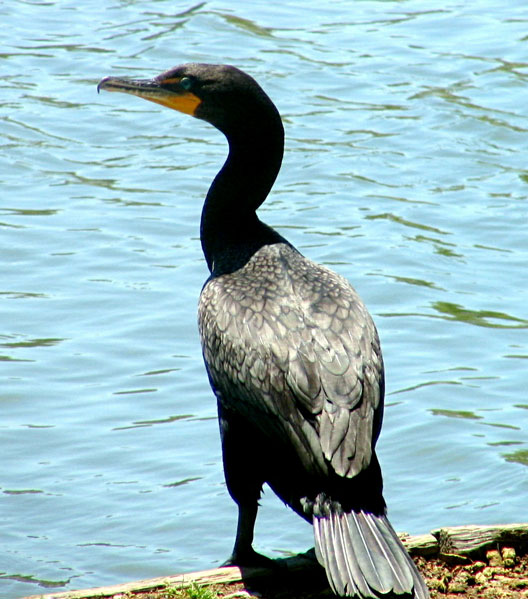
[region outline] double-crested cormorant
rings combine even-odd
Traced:
[[[186,64],[169,70],[151,80],[128,80],[109,76],[99,83],[98,89],[130,93],[207,121],[224,133],[229,143],[229,156],[208,191],[201,217],[201,242],[210,273],[201,293],[199,305],[199,327],[207,373],[217,399],[226,485],[239,510],[237,534],[230,564],[251,565],[266,560],[252,549],[254,527],[262,485],[267,482],[277,495],[304,519],[314,524],[316,554],[336,595],[366,598],[397,597],[427,598],[429,594],[423,580],[387,518],[382,491],[382,476],[374,448],[381,428],[384,393],[384,367],[376,328],[362,300],[344,278],[302,256],[287,240],[257,218],[256,210],[265,200],[277,176],[283,156],[284,134],[281,119],[275,106],[254,79],[230,65]]]

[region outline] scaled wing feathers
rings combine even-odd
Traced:
[[[370,463],[374,443],[379,431],[383,381],[383,366],[376,329],[357,293],[342,277],[309,261],[289,246],[281,243],[261,248],[244,267],[244,277],[225,275],[210,280],[205,286],[200,300],[199,319],[205,359],[214,388],[222,403],[256,421],[259,413],[272,413],[296,437],[298,446],[308,450],[319,465],[346,477],[353,477]]]

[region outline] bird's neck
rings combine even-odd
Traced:
[[[233,271],[242,266],[262,245],[281,239],[274,231],[259,221],[256,211],[266,198],[278,174],[282,160],[284,141],[282,125],[279,118],[271,128],[268,122],[234,134],[226,135],[229,143],[229,155],[224,165],[215,178],[208,192],[202,212],[201,225],[201,238],[203,251],[210,271],[216,274]]]

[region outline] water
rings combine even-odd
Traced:
[[[0,596],[11,599],[41,592],[79,588],[212,567],[227,557],[233,541],[236,511],[224,487],[214,403],[202,364],[195,320],[197,297],[207,275],[197,236],[202,197],[225,156],[225,141],[211,126],[131,97],[96,93],[96,82],[107,74],[151,76],[182,61],[231,62],[255,75],[277,104],[285,121],[287,143],[283,170],[261,216],[309,256],[350,278],[369,306],[380,331],[387,367],[388,405],[379,448],[391,518],[398,529],[420,534],[440,525],[527,521],[528,477],[527,202],[527,13],[524,1],[428,4],[420,1],[311,2],[191,3],[160,1],[65,2],[11,2],[0,5],[2,27],[1,200],[2,261],[0,265],[1,423],[2,473],[0,477]],[[275,557],[311,546],[311,529],[266,492],[257,529],[257,548]]]

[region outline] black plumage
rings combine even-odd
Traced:
[[[330,584],[337,595],[367,598],[392,597],[428,598],[426,586],[386,517],[381,471],[374,451],[382,420],[384,389],[383,361],[376,328],[361,298],[344,278],[302,256],[288,241],[258,219],[255,211],[267,197],[281,165],[284,141],[282,122],[275,106],[253,78],[235,68],[223,65],[184,64],[149,80],[102,79],[98,89],[131,93],[206,120],[223,132],[229,143],[229,157],[209,188],[202,212],[201,238],[204,254],[211,273],[202,290],[199,305],[199,325],[206,368],[217,400],[226,480],[229,491],[239,508],[239,521],[234,549],[229,564],[250,565],[267,560],[252,550],[254,525],[262,486],[265,482],[300,516],[313,523],[317,558],[326,570]]]

